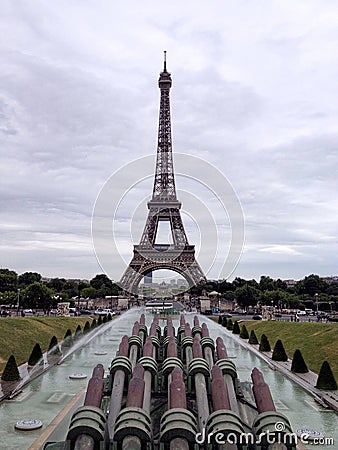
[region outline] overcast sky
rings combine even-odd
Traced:
[[[337,98],[338,62],[338,1],[287,0],[217,1],[75,1],[1,0],[0,78],[0,166],[1,209],[0,266],[21,272],[34,271],[53,277],[91,278],[102,271],[94,254],[91,235],[91,218],[96,197],[111,175],[138,158],[156,154],[159,98],[158,76],[163,64],[163,50],[167,50],[167,66],[172,75],[171,105],[174,152],[197,156],[217,167],[235,190],[242,206],[245,223],[245,245],[239,264],[230,277],[258,278],[262,275],[299,279],[311,273],[327,276],[338,274],[337,228],[338,106]],[[125,260],[131,259],[133,242],[138,243],[147,214],[146,204],[152,189],[151,176],[131,192],[116,223],[118,230],[126,220],[126,236],[132,228],[132,236],[119,246]],[[183,176],[176,179],[189,241],[197,246],[200,264],[210,278],[218,275],[207,267],[201,229],[208,221],[189,212],[189,190]],[[213,201],[200,190],[209,216],[214,216]],[[137,226],[128,222],[128,214],[135,210],[135,202],[144,206],[137,208]],[[116,257],[116,280],[125,270]],[[196,179],[202,177],[203,167],[196,166]],[[138,181],[137,174],[130,174],[130,186]]]

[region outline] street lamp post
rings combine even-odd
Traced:
[[[17,303],[17,317],[19,314],[20,298],[20,288],[18,288]]]
[[[318,317],[318,293],[315,293],[315,297],[316,307],[316,313]]]

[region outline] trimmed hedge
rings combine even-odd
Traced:
[[[53,354],[59,354],[61,353],[56,336],[52,336],[48,349],[48,353]]]
[[[308,368],[305,362],[300,350],[298,349],[296,349],[293,356],[291,367],[291,371],[297,373],[305,373],[309,372]]]
[[[259,344],[259,342],[256,335],[254,330],[252,329],[250,333],[249,342],[251,344],[255,345]]]
[[[249,336],[247,328],[246,328],[245,324],[243,324],[240,331],[240,337],[243,339],[249,339]]]
[[[30,366],[34,366],[41,360],[43,356],[41,348],[39,343],[36,343],[34,347],[28,360],[28,365]]]
[[[233,327],[233,331],[232,329],[233,334],[240,334],[240,328],[238,322],[239,321],[235,321]]]
[[[90,325],[89,321],[86,321],[86,322],[84,326],[83,333],[85,334],[89,332],[91,328]]]
[[[260,343],[259,347],[259,351],[262,352],[266,352],[271,351],[271,347],[267,337],[265,334],[262,334]]]
[[[226,328],[231,331],[232,329],[233,331],[233,322],[231,318],[230,317],[227,321],[227,323]]]
[[[319,389],[328,390],[337,390],[337,383],[335,379],[328,361],[325,360],[322,365],[318,376],[317,383],[315,387]]]
[[[3,381],[18,381],[21,379],[16,361],[14,355],[11,355],[8,360],[4,369],[1,379]]]
[[[282,342],[279,338],[276,342],[273,352],[272,357],[273,360],[278,361],[286,361],[288,360],[288,356],[287,355]]]
[[[70,329],[67,329],[66,333],[65,334],[64,339],[62,343],[62,347],[71,347],[73,344],[73,340],[72,333]]]

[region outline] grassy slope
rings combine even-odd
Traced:
[[[47,350],[52,336],[55,335],[60,343],[69,327],[73,334],[79,324],[83,330],[84,325],[87,320],[91,322],[91,318],[85,317],[39,317],[35,318],[0,318],[0,372],[2,372],[9,356],[13,353],[18,365],[27,361],[34,346],[38,341],[43,351]]]
[[[299,322],[301,323],[270,321],[244,321],[249,333],[253,328],[259,340],[263,333],[267,335],[271,346],[273,348],[277,339],[281,339],[288,356],[292,359],[294,351],[298,348],[301,351],[306,363],[311,370],[318,373],[321,365],[324,360],[328,361],[335,376],[338,380],[338,347],[337,343],[338,337],[338,324],[315,323]]]

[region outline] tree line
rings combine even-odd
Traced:
[[[56,307],[58,302],[69,301],[74,302],[74,298],[87,298],[91,299],[117,295],[121,294],[121,289],[104,274],[98,274],[88,282],[84,281],[70,280],[63,278],[53,278],[47,281],[42,281],[42,275],[36,272],[28,272],[18,275],[15,271],[7,269],[0,269],[0,305],[17,306],[19,302],[21,308],[41,309],[48,310]]]
[[[225,280],[213,281],[208,281],[190,289],[190,294],[194,296],[200,296],[204,292],[216,291],[220,293],[222,298],[236,302],[241,308],[246,309],[251,306],[260,305],[266,305],[278,307],[282,309],[306,308],[316,310],[318,302],[318,309],[324,311],[337,310],[338,296],[338,282],[327,283],[317,275],[311,274],[296,282],[294,286],[290,286],[284,281],[280,279],[275,280],[268,276],[261,276],[259,282],[254,279],[248,280],[238,277],[231,282]]]
[[[319,309],[324,311],[337,310],[338,296],[338,282],[328,284],[317,275],[312,274],[300,280],[293,286],[288,286],[286,282],[280,279],[275,280],[265,275],[261,276],[259,282],[254,279],[248,280],[238,277],[231,282],[225,280],[209,281],[189,289],[190,296],[199,296],[206,292],[216,291],[220,293],[222,298],[236,302],[241,308],[246,309],[250,306],[261,305],[273,305],[282,308],[311,308],[315,311],[318,301]],[[123,294],[121,288],[104,274],[98,274],[89,281],[68,280],[64,278],[53,278],[47,281],[42,281],[42,275],[36,272],[26,272],[20,275],[9,269],[0,269],[0,304],[5,305],[17,305],[19,300],[20,306],[24,308],[41,309],[48,309],[55,308],[58,302],[71,300],[79,297],[92,299]]]

